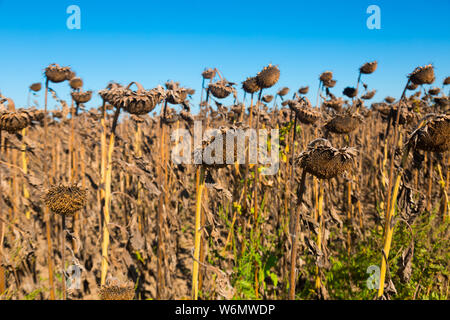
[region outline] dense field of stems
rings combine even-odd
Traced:
[[[84,91],[82,79],[70,68],[52,64],[45,69],[43,81],[30,85],[28,106],[19,109],[7,92],[0,91],[0,299],[384,299],[448,299],[450,274],[449,187],[450,110],[448,92],[449,79],[435,79],[433,65],[418,67],[405,77],[405,89],[395,97],[378,97],[370,84],[370,74],[378,71],[376,60],[357,68],[358,82],[342,92],[333,92],[336,82],[330,70],[318,75],[317,100],[312,102],[305,97],[311,87],[293,88],[277,87],[284,73],[275,65],[266,66],[250,78],[229,82],[218,69],[205,69],[200,75],[197,91],[172,81],[148,90],[138,83],[122,84],[112,83],[98,92]],[[219,129],[221,136],[235,129],[278,130],[279,136],[276,147],[279,170],[270,175],[263,174],[266,164],[249,162],[249,146],[243,152],[247,156],[244,163],[224,164],[185,164],[172,161],[171,154],[182,138],[171,135],[178,129],[194,130],[194,123],[200,123],[203,128]],[[203,152],[215,142],[206,136],[192,153]],[[58,95],[58,89],[69,84],[72,95],[65,100]],[[94,105],[91,100],[98,93],[102,99],[102,106]],[[201,99],[195,107],[191,101],[194,94]]]

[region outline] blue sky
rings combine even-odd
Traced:
[[[416,66],[431,63],[435,64],[436,84],[441,86],[443,78],[450,75],[450,22],[448,15],[450,4],[448,0],[410,1],[233,1],[91,1],[25,1],[0,0],[0,89],[3,95],[13,98],[19,108],[26,105],[28,86],[33,82],[43,81],[42,72],[47,65],[54,62],[63,65],[70,65],[85,82],[85,89],[98,90],[104,88],[111,79],[125,84],[136,80],[149,89],[170,79],[197,90],[193,102],[198,103],[200,97],[201,73],[205,67],[217,67],[229,81],[241,83],[247,76],[252,76],[269,63],[278,64],[281,71],[280,82],[267,93],[273,93],[280,87],[287,86],[294,90],[310,84],[310,100],[315,101],[319,73],[330,69],[338,81],[332,92],[340,95],[344,87],[355,85],[359,66],[368,61],[378,60],[379,66],[375,73],[363,78],[369,87],[379,89],[375,99],[381,99],[388,95],[399,97],[408,75]],[[68,30],[66,7],[75,4],[81,8],[81,30]],[[381,30],[369,30],[365,23],[370,14],[365,12],[369,5],[378,5],[381,10]],[[68,84],[51,85],[63,99],[69,99]],[[97,97],[87,106],[98,106],[101,100]],[[43,105],[43,93],[38,101]]]

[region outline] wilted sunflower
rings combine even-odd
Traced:
[[[268,103],[272,101],[274,97],[272,96],[274,95],[264,95],[262,98],[262,100],[266,103]]]
[[[72,89],[78,89],[82,87],[83,85],[83,81],[82,79],[78,77],[73,77],[75,78],[70,79],[69,84]]]
[[[428,94],[434,96],[434,95],[438,95],[440,92],[440,88],[436,87],[432,88],[428,90]]]
[[[377,68],[377,61],[372,61],[374,62],[368,62],[362,65],[359,69],[360,73],[365,74],[370,74],[374,72]]]
[[[31,91],[38,92],[42,89],[42,84],[40,83],[32,83],[34,84],[30,85],[30,87],[29,87]]]
[[[356,97],[358,93],[357,89],[356,89],[352,87],[347,87],[343,90],[343,94],[350,98],[352,98]]]
[[[363,96],[360,97],[365,100],[369,100],[373,98],[376,93],[376,90],[374,90],[366,92]]]
[[[442,97],[436,97],[434,98],[434,102],[441,107],[444,108],[450,105],[450,102],[449,97],[445,97],[446,96]]]
[[[443,82],[443,85],[449,85],[450,83],[450,76],[449,76],[445,78]]]
[[[323,85],[328,88],[332,88],[336,85],[337,81],[333,79],[328,80],[324,81],[323,80]]]
[[[409,138],[408,142],[413,148],[425,151],[436,152],[444,152],[450,149],[450,116],[441,114],[442,115],[430,114],[425,119],[425,124],[421,127],[413,131]]]
[[[257,82],[256,77],[249,77],[244,81],[242,82],[242,86],[243,90],[247,93],[252,94],[259,91],[261,89],[258,85]]]
[[[87,194],[87,190],[79,187],[75,185],[68,186],[58,185],[53,185],[44,196],[44,202],[49,209],[53,212],[57,214],[64,215],[72,215],[84,207],[86,203]]]
[[[339,112],[343,109],[342,108],[344,102],[342,98],[335,98],[333,99],[325,100],[322,105],[326,108],[330,108],[338,112]]]
[[[106,88],[99,91],[98,92],[98,93],[104,101],[110,104],[113,104],[113,100],[114,101],[125,92],[126,89],[120,84],[114,82],[110,82]]]
[[[16,111],[8,111],[6,110],[1,112],[0,117],[0,129],[8,132],[12,134],[17,132],[25,128],[31,124],[32,118],[28,112],[20,109]]]
[[[80,104],[81,103],[86,103],[90,101],[92,97],[92,91],[84,91],[86,92],[80,91],[75,91],[71,93],[71,95],[74,101]]]
[[[205,137],[202,142],[202,146],[195,149],[193,153],[194,155],[195,163],[201,162],[201,165],[207,168],[212,169],[216,169],[223,168],[229,165],[229,163],[227,163],[227,133],[231,133],[234,134],[234,128],[220,127],[215,135],[209,137]],[[221,163],[215,163],[216,154],[215,153],[215,144],[220,142],[216,141],[216,137],[222,137],[222,156]],[[228,157],[233,160],[231,164],[237,161],[237,145],[233,142],[233,154],[229,154]],[[208,159],[205,159],[205,152],[212,158]]]
[[[358,128],[361,123],[363,123],[363,118],[360,114],[356,113],[351,113],[347,112],[343,114],[338,114],[333,117],[330,121],[326,123],[325,128],[330,131],[334,133],[341,134],[346,134],[351,132]]]
[[[133,283],[122,283],[117,280],[109,280],[106,284],[101,286],[99,290],[99,298],[102,300],[134,300],[135,292]]]
[[[387,98],[386,96],[384,100],[386,100],[384,101],[390,104],[393,104],[391,103],[395,102],[395,98],[390,96],[387,96]]]
[[[45,70],[45,75],[48,80],[55,83],[59,83],[64,81],[69,80],[75,77],[75,72],[71,71],[70,67],[62,67],[57,64],[50,64]]]
[[[333,76],[333,73],[330,71],[326,71],[324,72],[319,76],[319,80],[323,82],[331,81]]]
[[[228,97],[234,90],[234,89],[229,82],[223,79],[209,84],[209,89],[213,96],[219,99],[222,99]]]
[[[418,85],[429,84],[433,83],[435,79],[433,66],[431,64],[421,67],[417,67],[412,73],[408,75],[409,78],[412,83]]]
[[[207,69],[205,69],[202,73],[202,77],[205,79],[213,79],[216,74],[216,70],[211,68]]]
[[[306,87],[302,87],[297,91],[301,94],[307,94],[309,91],[309,86],[304,86]]]
[[[164,89],[159,86],[156,88],[150,90],[146,90],[138,83],[134,82],[138,88],[137,92],[129,89],[130,86],[115,96],[111,102],[114,106],[122,108],[127,112],[131,114],[140,115],[146,114],[152,111],[162,100],[164,96]]]
[[[290,90],[288,87],[284,87],[278,91],[277,94],[278,96],[282,97],[288,94]]]
[[[339,149],[334,148],[328,140],[324,139],[316,139],[309,144],[306,151],[301,153],[298,158],[301,167],[309,173],[321,179],[330,179],[342,174],[351,168],[354,162],[354,159],[357,154],[356,149],[347,147]]]
[[[174,82],[172,81],[170,82],[166,82],[165,86],[166,86],[167,91],[166,92],[166,99],[168,103],[176,105],[185,103],[186,99],[187,99],[188,95],[193,95],[196,91],[188,88],[180,87],[178,82]]]
[[[417,89],[418,87],[418,85],[413,83],[410,83],[407,87],[408,90],[413,91]]]
[[[257,74],[256,79],[258,86],[263,89],[272,87],[273,86],[278,82],[280,75],[280,71],[278,67],[270,64],[269,65],[265,67]]]

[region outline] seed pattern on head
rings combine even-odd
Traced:
[[[75,102],[80,103],[86,103],[90,101],[92,97],[92,91],[84,91],[86,92],[80,91],[75,91],[71,93],[71,95]]]
[[[331,71],[326,71],[324,72],[319,76],[319,80],[323,82],[327,82],[332,80],[333,74]]]
[[[361,95],[361,99],[368,100],[372,99],[376,93],[376,90],[374,90],[366,92],[362,97]]]
[[[278,67],[270,64],[269,65],[265,67],[257,74],[256,78],[258,86],[263,89],[272,87],[273,86],[278,82],[280,75],[280,71]]]
[[[15,111],[9,111],[5,110],[0,113],[0,130],[4,130],[10,133],[15,133],[29,126],[33,119],[30,113],[22,109]]]
[[[41,90],[42,86],[42,84],[40,83],[32,83],[34,84],[30,85],[30,90],[35,92],[39,92]]]
[[[261,89],[258,85],[257,82],[256,77],[249,77],[244,81],[242,82],[242,86],[243,90],[247,93],[252,94],[259,91]]]
[[[374,72],[377,68],[377,61],[372,61],[374,62],[368,62],[362,65],[359,70],[360,70],[360,73],[365,74],[370,74]]]
[[[346,112],[343,114],[338,114],[333,117],[330,121],[326,123],[325,128],[331,132],[338,134],[346,134],[351,132],[358,128],[363,121],[363,117],[357,113],[352,113]]]
[[[234,93],[234,89],[228,81],[224,80],[219,80],[219,81],[212,83],[210,83],[208,87],[210,91],[213,96],[219,99],[222,99],[228,97],[233,91]]]
[[[73,77],[75,78],[70,79],[69,84],[72,89],[78,89],[82,87],[83,85],[83,81],[82,79],[78,77]]]
[[[57,214],[63,215],[70,216],[74,214],[85,206],[87,197],[87,190],[79,187],[75,185],[66,186],[62,185],[53,185],[47,192],[44,197],[44,202],[49,209],[53,212]]]
[[[297,91],[301,94],[307,94],[309,91],[309,86],[304,86],[306,87],[302,87]]]
[[[51,64],[46,68],[44,73],[48,80],[55,83],[59,83],[64,81],[69,80],[75,77],[75,73],[69,68],[71,67],[62,67],[57,64]]]
[[[434,114],[430,114],[424,119],[425,123],[423,126],[418,128],[412,132],[409,138],[408,142],[413,148],[425,151],[438,152],[444,152],[450,149],[450,116],[442,114],[438,115]]]
[[[408,76],[410,80],[413,84],[420,85],[427,84],[431,84],[433,83],[435,79],[434,72],[434,67],[430,64],[422,67],[418,67]]]
[[[126,282],[123,283],[116,279],[112,280],[108,279],[107,283],[100,288],[98,295],[101,300],[133,300],[135,295],[134,285],[132,283]]]
[[[299,162],[301,167],[309,173],[321,179],[330,179],[342,174],[350,169],[354,163],[354,159],[357,154],[356,149],[348,147],[339,149],[334,148],[328,140],[324,139],[316,139],[309,144],[306,151],[302,152],[297,159]]]
[[[214,78],[216,74],[216,70],[211,68],[207,69],[202,72],[202,77],[205,79],[212,79]]]
[[[115,106],[122,108],[127,112],[131,114],[138,115],[142,115],[146,114],[150,112],[163,100],[165,93],[164,89],[159,86],[156,88],[149,90],[145,90],[139,83],[133,82],[126,88],[117,88],[112,94],[110,103]],[[138,91],[134,91],[128,88],[134,83],[138,87]]]

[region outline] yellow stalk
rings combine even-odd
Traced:
[[[200,167],[199,182],[196,197],[195,225],[194,244],[194,254],[192,286],[192,298],[197,301],[198,297],[198,285],[199,265],[198,260],[199,262],[200,255],[201,233],[201,212],[202,196],[203,190],[205,186],[205,169],[202,167]]]
[[[28,166],[26,152],[26,146],[24,142],[22,145],[22,150],[21,154],[22,158],[22,168],[24,175],[27,175],[28,173]],[[25,184],[24,183],[23,190],[23,195],[25,199],[29,199],[30,195],[28,190]],[[27,209],[26,212],[26,218],[29,219],[31,218],[31,211]],[[25,137],[27,133],[27,128],[23,128],[25,129],[22,129],[22,136],[24,136]]]
[[[321,179],[319,182],[319,186],[318,207],[319,228],[319,230],[317,240],[317,246],[320,251],[322,247],[322,237],[323,219],[322,215],[323,211],[323,198],[324,194],[323,187],[323,183]],[[318,266],[316,266],[316,271],[315,288],[320,290],[321,284],[320,274]]]

